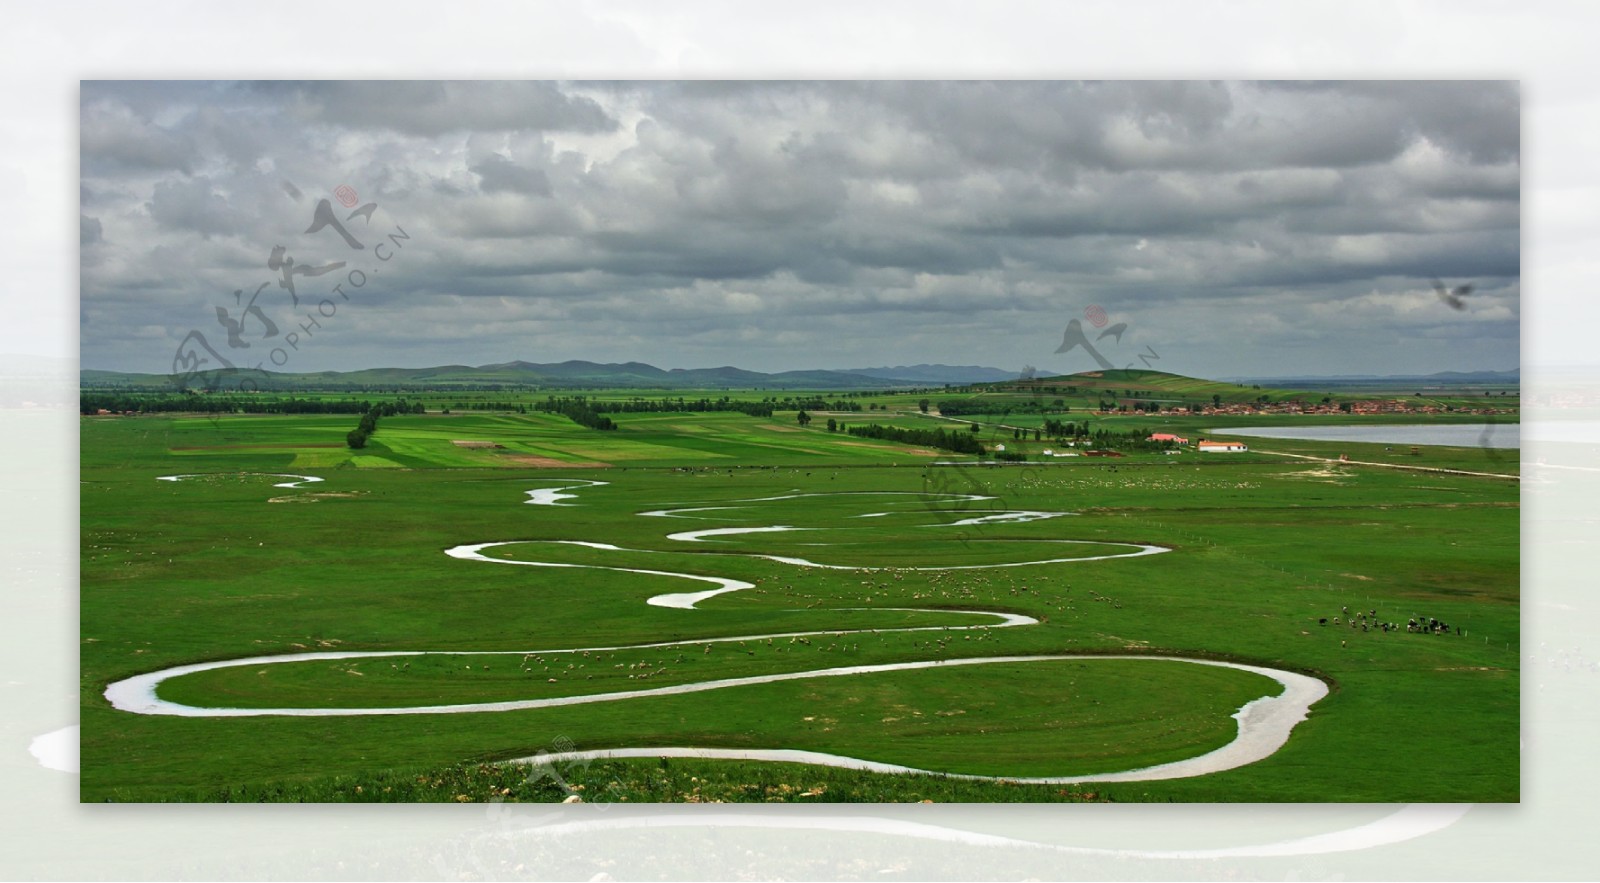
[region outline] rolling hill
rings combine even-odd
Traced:
[[[689,389],[748,388],[828,390],[837,389],[876,389],[922,385],[915,380],[882,378],[829,370],[801,370],[772,373],[750,371],[730,366],[689,369],[663,369],[641,362],[607,363],[573,360],[557,363],[536,363],[517,361],[479,366],[449,365],[424,368],[378,368],[344,372],[287,373],[265,372],[247,374],[261,390],[412,388],[491,388],[524,387],[575,389],[599,388]],[[80,372],[80,384],[90,387],[142,388],[171,388],[172,380],[168,375],[85,370]],[[192,386],[206,385],[199,378]]]
[[[1077,395],[1102,394],[1109,398],[1137,397],[1153,401],[1209,401],[1215,395],[1227,402],[1253,401],[1264,395],[1276,400],[1287,398],[1321,399],[1324,393],[1282,388],[1228,383],[1145,369],[1113,369],[1042,378],[1031,381],[989,385],[989,389],[1002,394],[1038,395],[1042,391],[1070,392]]]

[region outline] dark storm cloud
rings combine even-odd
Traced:
[[[187,328],[209,321],[219,298],[271,278],[264,265],[276,245],[311,263],[349,256],[330,231],[306,235],[312,208],[342,184],[381,206],[374,225],[402,224],[413,237],[374,296],[325,349],[303,355],[303,369],[487,361],[634,358],[674,367],[731,363],[762,370],[887,362],[1049,364],[1062,324],[1096,302],[1162,349],[1167,367],[1201,375],[1509,368],[1517,362],[1520,196],[1518,89],[1511,83],[799,83],[363,83],[85,84],[83,104],[83,276],[85,365],[148,369]],[[1441,309],[1430,287],[1435,275],[1479,285],[1468,312]],[[1344,336],[1362,335],[1363,366],[1352,367]],[[272,314],[289,320],[287,299],[273,288]]]

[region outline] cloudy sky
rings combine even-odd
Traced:
[[[1097,344],[1107,360],[1208,377],[1502,370],[1518,365],[1520,316],[1520,98],[1515,83],[908,82],[348,83],[84,82],[81,92],[81,366],[170,373],[176,347],[193,329],[233,364],[291,371],[577,359],[776,370],[937,363],[1075,371],[1096,367],[1084,351],[1055,355],[1065,325],[1096,305],[1127,331]],[[1476,287],[1458,311],[1435,296],[1432,278]],[[323,199],[358,250],[329,225],[308,233]],[[295,297],[282,285],[285,257],[294,259]]]

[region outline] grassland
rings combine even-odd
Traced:
[[[797,426],[794,413],[627,413],[614,433],[589,431],[556,414],[441,411],[454,392],[430,402],[430,414],[386,417],[364,450],[343,447],[350,415],[85,417],[82,426],[82,796],[84,800],[551,800],[578,793],[592,800],[1213,800],[1492,801],[1518,798],[1518,494],[1503,478],[1314,463],[1259,453],[1221,459],[1159,454],[1002,467],[931,466],[959,457],[868,439]],[[202,706],[364,708],[569,696],[819,668],[986,656],[1137,653],[1226,659],[1316,674],[1333,687],[1278,754],[1244,767],[1189,779],[1052,788],[733,761],[598,761],[561,767],[562,782],[494,762],[557,749],[665,745],[807,749],[943,771],[1015,777],[1129,769],[1201,754],[1231,739],[1239,705],[1276,687],[1256,675],[1171,662],[1036,662],[793,681],[585,705],[457,715],[189,718],[126,714],[107,705],[107,684],[174,664],[313,651],[444,652],[219,669],[166,681],[160,698]],[[1515,474],[1516,460],[1477,449],[1426,449],[1417,457],[1356,444],[1273,441],[1279,452]],[[684,589],[681,579],[599,568],[618,567],[717,576],[755,585],[684,610],[649,606],[646,598]],[[839,412],[845,423],[938,424],[910,396],[856,397],[893,410]],[[1173,551],[1147,557],[966,570],[920,570],[1093,556],[1124,543],[1154,543]],[[443,555],[457,544],[517,540],[494,555],[583,568],[488,566]],[[1321,624],[1368,609],[1386,623],[1433,617],[1451,624],[1449,635]],[[1205,419],[1119,414],[1094,422],[1191,431]],[[782,524],[797,530],[670,541],[670,532]],[[527,490],[592,482],[561,507],[527,505]],[[1044,520],[953,525],[1000,509],[1073,513]],[[1027,628],[981,628],[980,609],[1038,618]],[[971,417],[989,439],[1030,415]],[[252,472],[319,475],[325,482],[288,489]],[[790,632],[843,632],[746,643],[711,639]],[[842,569],[797,566],[761,556],[799,557]],[[661,509],[704,509],[670,518],[639,515]]]

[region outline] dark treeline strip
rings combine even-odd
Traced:
[[[527,406],[519,403],[500,401],[474,401],[470,402],[457,400],[450,405],[456,410],[467,410],[527,413]],[[447,408],[444,413],[449,413],[451,409]]]
[[[82,392],[79,397],[81,414],[93,415],[103,410],[117,413],[224,413],[267,414],[362,414],[375,407],[368,400],[278,399],[251,397],[225,397],[196,395],[105,393]],[[398,409],[391,413],[423,414],[422,402],[409,403],[403,398],[394,403],[386,403],[377,406]]]
[[[488,392],[521,392],[542,391],[557,387],[551,384],[503,383],[478,381],[436,382],[421,380],[395,382],[391,381],[356,382],[321,379],[299,380],[286,380],[270,373],[254,372],[242,383],[227,370],[198,372],[190,378],[192,382],[188,389],[179,389],[170,377],[148,380],[86,380],[79,383],[79,388],[99,392],[135,392],[140,393],[189,391],[227,394],[235,390],[247,390],[257,393],[291,393],[326,392],[398,395],[424,393]]]
[[[838,400],[827,401],[819,397],[796,399],[786,397],[776,403],[782,405],[784,409],[860,412],[862,409],[861,404],[857,402]],[[874,404],[870,407],[875,410],[878,405]]]
[[[245,403],[241,400],[209,396],[80,392],[80,414],[92,415],[103,409],[115,413],[165,413],[170,412],[237,413]],[[359,409],[333,411],[330,413],[358,413]]]
[[[750,416],[771,417],[774,411],[774,404],[769,401],[739,401],[725,397],[718,399],[701,398],[692,400],[680,397],[655,400],[639,398],[622,401],[596,401],[589,403],[596,411],[604,413],[659,413],[682,412],[739,412]]]
[[[982,454],[986,451],[970,431],[948,432],[942,429],[908,429],[872,424],[864,427],[852,426],[846,431],[851,435],[867,438],[882,439],[939,449],[959,453]]]
[[[999,400],[972,399],[943,401],[938,402],[937,406],[942,416],[1027,414],[1066,413],[1071,410],[1062,399],[1045,400],[1041,399],[1021,399]]]
[[[1053,438],[1067,439],[1092,436],[1089,422],[1077,423],[1046,418],[1042,423],[1042,435]]]
[[[1099,400],[1098,409],[1103,412],[1115,411],[1125,413],[1131,409],[1128,404],[1120,404],[1114,401]],[[1162,406],[1156,402],[1141,402],[1135,401],[1131,407],[1134,412],[1160,413]],[[1197,404],[1188,404],[1184,406],[1189,408],[1191,413],[1199,413],[1201,406]],[[1177,406],[1169,404],[1166,409],[1171,410]],[[1261,401],[1265,404],[1266,397],[1262,396]]]
[[[581,426],[604,431],[614,430],[618,428],[616,423],[604,415],[590,402],[584,396],[556,398],[552,395],[543,402],[536,405],[536,410],[552,413],[562,414]]]
[[[360,449],[365,447],[368,440],[375,431],[379,415],[379,411],[375,409],[364,413],[359,423],[358,428],[347,433],[347,445],[352,449]]]
[[[583,396],[563,397],[549,396],[542,402],[534,405],[535,410],[563,414],[581,425],[599,429],[616,429],[615,423],[601,415],[612,413],[737,412],[752,416],[771,417],[776,406],[770,401],[749,401],[735,400],[725,397],[718,399],[701,398],[697,399],[673,398],[650,400],[639,398],[618,401],[608,400],[591,400]],[[484,403],[490,408],[499,403]]]
[[[380,416],[393,416],[397,414],[423,414],[423,407],[421,403],[409,403],[403,398],[391,403],[382,403],[365,411],[356,429],[347,434],[347,443],[350,448],[357,449],[365,447],[367,441],[375,431]]]
[[[1015,414],[1064,414],[1073,410],[1061,399],[1046,400],[1040,399],[973,399],[940,401],[937,406],[942,416],[1005,416]],[[1121,412],[1156,413],[1180,407],[1169,402],[1165,407],[1157,402],[1132,401],[1131,405],[1112,399],[1098,398],[1095,409],[1101,412]],[[1185,402],[1181,405],[1191,413],[1199,413],[1203,406],[1199,403]],[[1270,397],[1260,395],[1254,402],[1267,404]],[[1133,391],[1129,399],[1149,393]]]
[[[582,400],[595,412],[607,414],[626,413],[684,413],[735,412],[758,417],[770,417],[778,410],[801,410],[805,409],[856,412],[864,410],[859,402],[813,398],[796,400],[792,398],[753,400],[736,400],[729,397],[688,399],[683,397],[654,399],[638,397],[625,400],[592,399],[580,395],[555,399],[559,402]],[[456,410],[476,410],[527,413],[528,407],[517,402],[485,400],[473,401],[457,400],[449,406]],[[535,405],[535,410],[550,411],[547,407]],[[869,407],[876,411],[880,406],[873,402]]]

